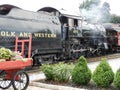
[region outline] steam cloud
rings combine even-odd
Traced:
[[[105,8],[103,8],[99,5],[91,5],[91,8],[90,6],[89,10],[84,9],[80,9],[81,14],[88,22],[93,23],[98,23],[109,22],[110,20],[110,16],[109,16],[105,13],[108,12],[108,8],[103,7]]]

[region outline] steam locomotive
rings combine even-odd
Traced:
[[[34,66],[37,66],[46,63],[51,63],[55,61],[71,59],[75,59],[82,55],[87,56],[100,55],[105,54],[107,50],[108,51],[110,47],[110,42],[108,46],[108,44],[106,36],[106,32],[105,28],[101,25],[91,24],[86,23],[88,22],[83,22],[83,20],[80,16],[70,15],[63,13],[56,9],[51,7],[46,7],[42,8],[36,12],[35,12],[24,10],[15,6],[11,5],[1,5],[0,8],[0,47],[5,47],[14,50],[15,46],[15,36],[19,36],[20,39],[24,39],[30,37],[28,36],[32,35],[32,53],[31,57],[33,58],[33,62]],[[28,45],[26,43],[25,48],[25,57],[27,57],[26,49],[27,50],[28,49]],[[21,48],[21,45],[19,45],[19,48]]]

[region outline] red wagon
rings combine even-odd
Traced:
[[[29,83],[29,78],[28,74],[24,71],[24,67],[25,68],[29,66],[32,66],[32,59],[30,58],[31,50],[31,37],[32,39],[31,35],[30,38],[26,40],[18,40],[18,37],[16,37],[16,44],[15,51],[17,51],[18,42],[22,42],[22,55],[24,54],[24,50],[23,49],[25,42],[29,42],[28,55],[28,57],[26,61],[21,60],[13,61],[12,60],[8,61],[0,62],[0,88],[5,89],[9,88],[11,85],[13,86],[14,90],[24,90],[28,87]]]

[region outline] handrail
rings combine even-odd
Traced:
[[[25,42],[28,42],[29,43],[28,50],[28,57],[29,59],[31,55],[31,51],[32,39],[32,35],[30,35],[29,39],[21,40],[19,40],[18,36],[16,36],[15,49],[16,53],[18,50],[18,43],[21,42],[22,44],[21,51],[21,55],[24,56],[24,50]]]

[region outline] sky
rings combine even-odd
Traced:
[[[69,11],[73,11],[77,13],[79,12],[79,7],[78,9],[79,5],[85,0],[0,0],[0,5],[5,4],[11,4],[19,7],[23,9],[32,11],[36,11],[43,7],[49,6],[54,7],[58,9],[64,8],[65,9]],[[100,0],[103,2],[108,2],[110,5],[112,15],[113,14],[120,15],[120,1],[118,0]]]

